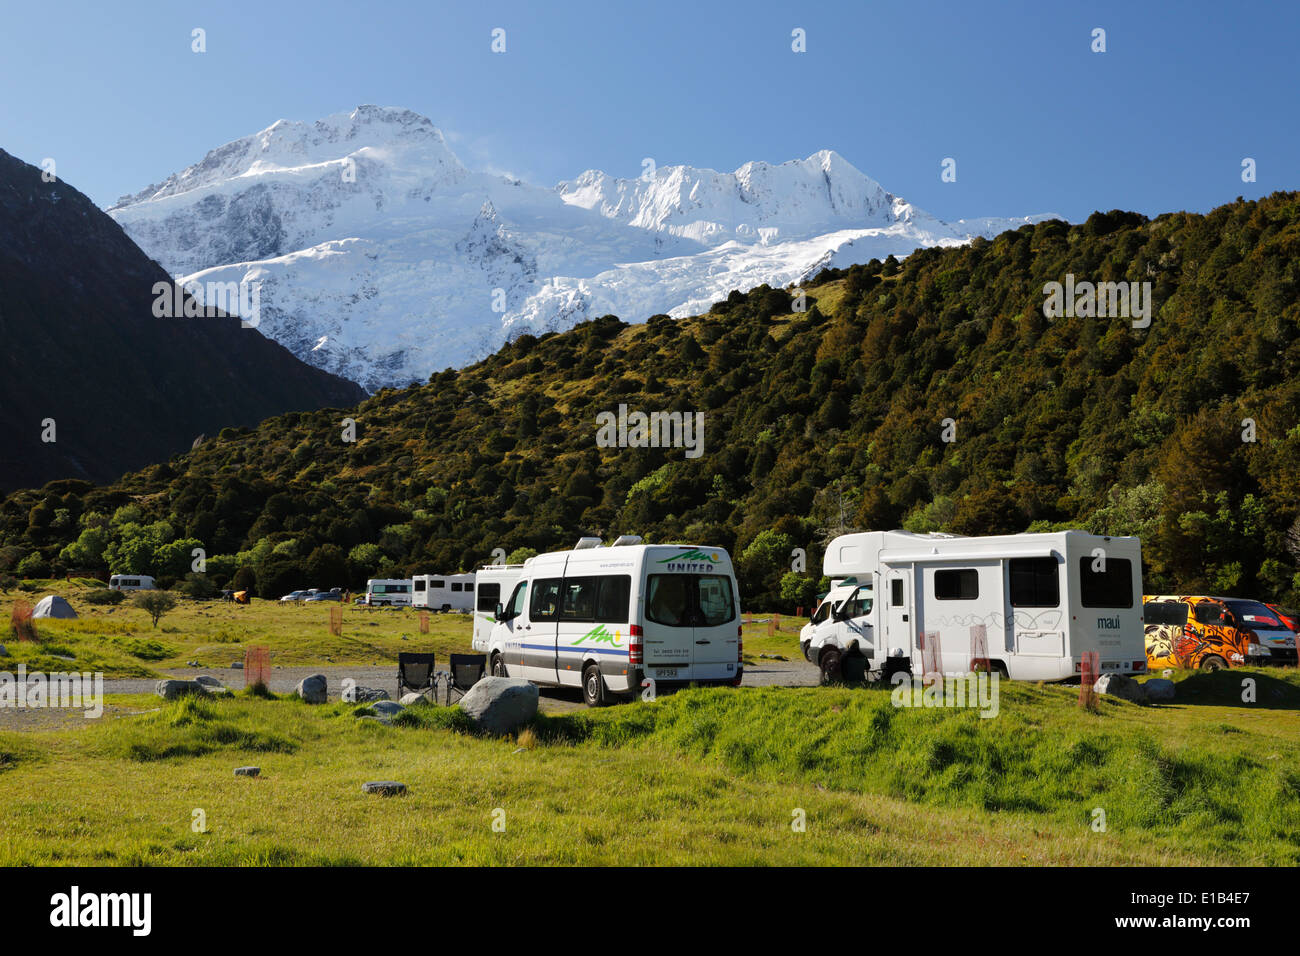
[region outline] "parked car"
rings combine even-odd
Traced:
[[[1144,596],[1144,627],[1149,668],[1172,667],[1213,670],[1250,664],[1296,663],[1295,633],[1284,627],[1280,619],[1259,601],[1202,595]]]
[[[333,591],[327,592],[321,591],[311,595],[305,599],[306,603],[325,601],[341,601],[341,594]]]
[[[310,592],[306,590],[296,590],[281,597],[279,602],[292,602],[305,600],[310,596]]]

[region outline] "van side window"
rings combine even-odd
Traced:
[[[451,592],[461,592],[463,588],[463,584],[460,582],[453,582],[451,585]]]
[[[1188,605],[1178,601],[1155,601],[1147,603],[1144,607],[1144,623],[1154,625],[1174,625],[1180,627],[1186,624],[1188,616]]]
[[[628,622],[631,585],[631,577],[627,575],[612,575],[598,578],[599,588],[596,600],[596,608],[595,621],[601,623],[612,623],[623,624]]]
[[[978,573],[976,569],[943,569],[934,571],[933,581],[935,597],[940,600],[974,600],[978,598],[979,588]]]
[[[591,621],[594,616],[595,599],[598,583],[597,577],[564,578],[562,592],[563,598],[560,614],[561,619],[579,621]]]
[[[1059,571],[1056,559],[1051,557],[1011,558],[1008,563],[1010,602],[1013,607],[1058,607],[1060,603],[1059,590]]]
[[[1133,602],[1131,563],[1128,559],[1114,558],[1104,558],[1103,570],[1093,570],[1094,557],[1084,556],[1079,558],[1081,606],[1091,608],[1132,608]]]
[[[432,589],[443,589],[445,586],[445,581],[437,579],[429,581],[429,587]]]
[[[535,621],[556,619],[560,613],[562,579],[542,579],[535,582],[530,607],[530,620]]]
[[[494,612],[496,605],[500,600],[500,583],[492,582],[479,585],[477,591],[476,607],[478,611],[489,612]]]

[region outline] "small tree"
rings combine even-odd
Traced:
[[[154,628],[156,628],[161,617],[176,606],[176,599],[168,592],[156,590],[138,592],[133,600],[133,605],[149,614]]]

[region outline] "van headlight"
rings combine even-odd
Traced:
[[[1257,643],[1248,644],[1248,654],[1251,656],[1269,656],[1271,652],[1268,647]]]

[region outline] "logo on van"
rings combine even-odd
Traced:
[[[617,647],[620,646],[621,636],[617,631],[611,634],[603,625],[599,625],[575,641],[575,645],[582,644],[589,640],[593,643],[602,643]]]
[[[1102,629],[1117,630],[1121,629],[1121,620],[1119,616],[1113,617],[1101,617],[1097,618],[1097,625],[1098,629]]]
[[[719,553],[707,553],[697,549],[690,549],[678,555],[660,560],[657,564],[666,565],[668,571],[712,571],[720,559]]]

